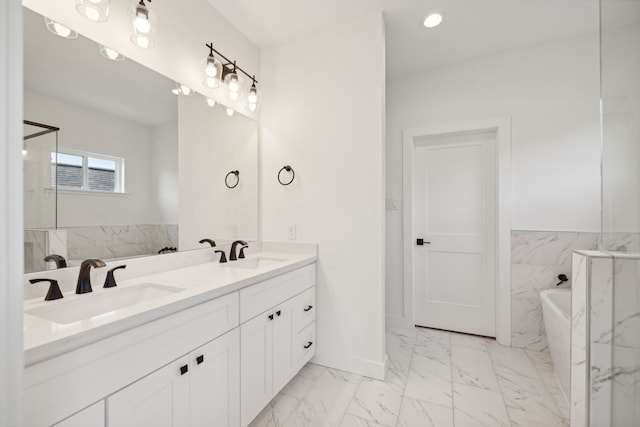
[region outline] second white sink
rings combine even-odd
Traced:
[[[82,295],[70,300],[63,299],[50,302],[38,307],[26,310],[28,314],[45,319],[58,324],[68,324],[102,315],[124,308],[179,292],[184,289],[164,285],[149,283],[143,283],[127,287],[110,289],[94,294]]]

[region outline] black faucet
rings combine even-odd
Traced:
[[[229,257],[229,261],[235,261],[237,260],[236,249],[239,244],[242,245],[247,245],[247,242],[241,240],[233,241],[230,251]]]
[[[28,281],[32,284],[43,282],[49,282],[50,286],[48,291],[45,297],[45,301],[49,301],[59,299],[64,297],[60,289],[57,281],[52,279],[31,279]]]
[[[214,241],[211,239],[206,238],[199,241],[200,244],[206,243],[209,243],[211,247],[215,247],[216,245],[215,241]]]
[[[44,259],[45,262],[55,262],[56,266],[57,269],[66,268],[67,266],[65,258],[63,256],[56,254],[49,254],[51,255],[47,255]]]
[[[107,273],[107,274],[103,287],[105,288],[116,287],[117,285],[114,274],[114,271],[120,269],[125,269],[127,265],[121,265],[110,269]]]
[[[90,277],[90,267],[99,268],[107,266],[102,260],[98,259],[88,259],[83,261],[80,268],[77,284],[76,290],[76,294],[80,294],[92,292],[92,289]]]

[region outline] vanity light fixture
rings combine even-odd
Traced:
[[[153,33],[153,28],[152,17],[148,8],[144,0],[140,0],[134,7],[133,27],[133,34],[131,37],[131,41],[136,45],[142,48],[150,48],[154,46]],[[149,3],[153,0],[147,0]]]
[[[430,14],[424,19],[423,23],[424,27],[428,28],[432,28],[436,27],[442,23],[444,19],[444,15],[438,12],[435,12]]]
[[[209,49],[209,54],[205,68],[205,81],[204,85],[211,88],[218,86],[221,79],[227,85],[229,98],[234,101],[240,99],[241,84],[238,72],[240,72],[252,81],[252,84],[247,97],[248,106],[249,110],[253,112],[257,109],[258,97],[257,81],[254,74],[253,77],[235,63],[237,61],[232,61],[215,49],[213,47],[212,43],[204,45]],[[214,53],[226,62],[222,63],[214,57]],[[215,68],[218,64],[220,68]]]
[[[210,107],[214,107],[216,105],[216,101],[215,100],[211,98],[207,98],[206,101],[208,106]]]
[[[99,51],[101,55],[110,60],[117,61],[123,61],[125,60],[125,56],[114,50],[108,47],[102,45],[98,45],[100,46]]]
[[[47,17],[44,18],[47,29],[54,34],[61,37],[73,39],[78,37],[78,33],[63,25]]]
[[[110,0],[78,0],[76,7],[76,9],[81,15],[94,22],[106,22],[108,18],[110,6]]]

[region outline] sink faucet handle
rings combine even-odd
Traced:
[[[48,291],[45,297],[45,301],[56,300],[64,297],[59,287],[57,280],[49,279],[42,279],[31,279],[28,281],[32,284],[43,282],[49,282],[50,286]]]
[[[244,249],[248,248],[250,246],[246,245],[243,245],[245,246],[242,246],[239,253],[238,258],[241,258],[239,259],[245,258]]]
[[[126,269],[126,265],[121,265],[110,269],[107,273],[107,274],[103,287],[105,288],[116,287],[117,285],[114,275],[114,271],[115,271],[119,269]]]
[[[66,261],[64,257],[58,254],[49,254],[51,255],[47,255],[44,259],[45,262],[55,262],[56,266],[57,269],[66,268],[67,266]]]
[[[225,250],[215,250],[215,253],[221,253],[219,262],[221,263],[225,263],[227,262],[226,255],[224,251]]]
[[[205,238],[206,239],[202,239],[198,242],[201,244],[206,243],[210,243],[208,244],[212,247],[214,247],[216,246],[216,242],[211,239]]]

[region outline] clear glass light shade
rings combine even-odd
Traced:
[[[229,90],[232,94],[234,92],[236,93],[238,92],[240,87],[239,84],[238,75],[234,72],[230,72],[225,76],[224,80],[225,82],[228,86]]]
[[[222,65],[220,61],[216,59],[211,55],[206,58],[205,63],[205,74],[207,78],[215,78],[221,76],[222,72]]]
[[[247,99],[247,100],[249,103],[250,104],[257,104],[258,100],[258,92],[256,87],[255,84],[250,88],[249,93]]]
[[[194,93],[192,89],[185,85],[178,83],[176,83],[176,88],[172,89],[171,92],[176,95],[184,95],[188,96]]]
[[[235,111],[231,108],[227,107],[226,109],[226,113],[229,117],[233,116],[234,112]]]
[[[208,106],[210,107],[214,107],[216,105],[216,101],[215,100],[211,98],[207,98],[206,101]]]
[[[133,34],[131,37],[131,41],[136,45],[142,48],[150,48],[154,46],[154,36],[153,38],[154,26],[153,17],[146,5],[136,4],[133,13]]]
[[[110,0],[78,0],[76,7],[76,10],[83,16],[92,21],[97,22],[106,22],[109,16]]]
[[[123,55],[116,51],[108,47],[101,45],[99,50],[101,55],[110,60],[117,61],[124,61],[125,57]]]
[[[61,37],[68,38],[78,38],[78,33],[63,25],[46,17],[45,18],[45,23],[48,30],[54,34]]]

